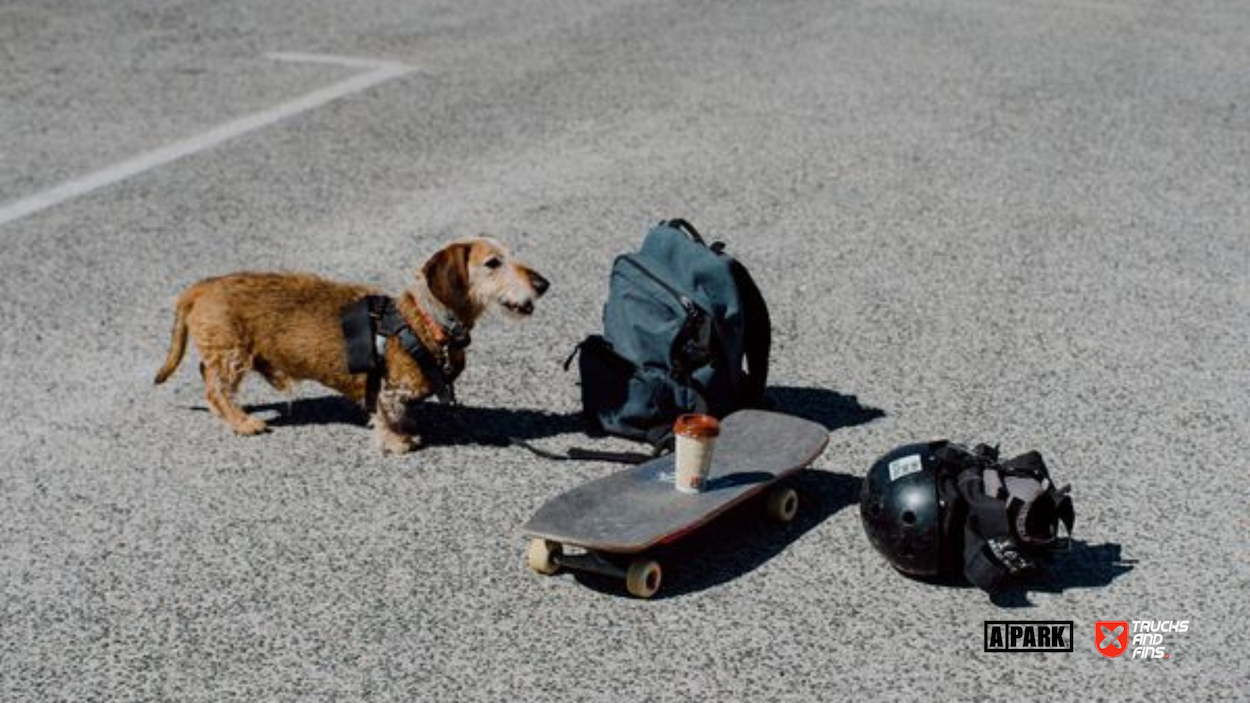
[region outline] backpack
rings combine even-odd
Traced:
[[[583,412],[592,434],[610,434],[648,442],[661,449],[671,440],[671,425],[679,415],[692,412],[707,413],[720,418],[740,408],[763,405],[771,337],[770,318],[761,294],[745,268],[727,253],[721,241],[708,245],[691,224],[679,219],[662,222],[650,230],[638,252],[618,256],[612,266],[608,297],[603,310],[603,335],[590,335],[577,347]]]

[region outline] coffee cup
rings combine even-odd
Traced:
[[[710,471],[715,442],[719,434],[719,423],[714,417],[704,414],[688,414],[678,417],[674,425],[676,465],[675,484],[677,490],[686,493],[698,493],[705,489]]]

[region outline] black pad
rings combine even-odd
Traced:
[[[345,308],[341,314],[341,324],[345,342],[346,359],[349,372],[354,374],[370,372],[376,368],[378,362],[375,346],[375,336],[374,321],[371,315],[371,297],[365,297]]]

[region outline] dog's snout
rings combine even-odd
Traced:
[[[548,289],[550,285],[548,280],[536,272],[530,270],[528,272],[531,285],[538,296],[542,296]]]
[[[534,311],[534,304],[531,300],[527,300],[520,304],[517,309],[521,314],[526,315],[531,315]]]

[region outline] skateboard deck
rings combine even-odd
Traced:
[[[695,494],[681,493],[674,488],[675,458],[670,454],[589,482],[548,500],[521,529],[532,541],[528,558],[530,566],[541,573],[552,573],[562,567],[626,577],[630,592],[645,597],[650,583],[658,590],[659,566],[654,561],[636,560],[626,568],[621,562],[661,544],[672,542],[740,503],[773,487],[768,503],[769,515],[787,522],[797,508],[797,495],[792,488],[776,488],[777,483],[805,467],[820,455],[828,441],[828,431],[820,424],[780,413],[743,409],[724,418],[714,451],[706,490]],[[639,570],[643,588],[636,590],[629,577],[630,569]],[[564,554],[564,546],[581,547],[587,554]]]

